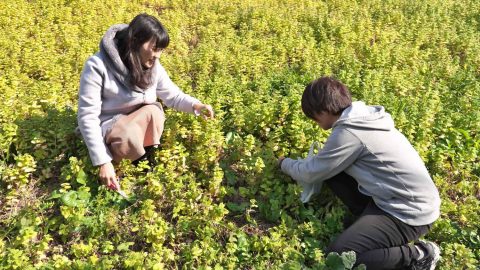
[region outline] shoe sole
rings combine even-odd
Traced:
[[[440,250],[439,246],[435,243],[433,242],[429,242],[432,244],[434,253],[434,258],[430,267],[429,270],[434,270],[437,264],[440,260],[441,258],[440,254]]]

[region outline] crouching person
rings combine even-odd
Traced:
[[[116,173],[112,162],[118,162],[123,159],[138,160],[145,156],[147,151],[160,143],[164,125],[165,117],[161,103],[156,102],[158,97],[166,106],[188,113],[202,114],[206,118],[212,118],[214,114],[211,106],[204,104],[195,98],[182,92],[171,80],[159,60],[161,53],[169,45],[169,37],[165,28],[155,17],[145,14],[139,14],[131,21],[129,25],[123,24],[114,25],[107,30],[100,43],[100,51],[88,59],[84,66],[80,82],[78,109],[78,120],[79,128],[88,149],[93,166],[100,166],[99,175],[100,179],[111,189],[118,190],[119,186]]]
[[[323,77],[314,81],[305,88],[301,102],[303,112],[323,129],[333,129],[331,134],[318,154],[311,158],[300,160],[280,157],[279,161],[282,171],[300,183],[325,183],[358,219],[335,239],[326,252],[336,252],[355,251],[357,259],[356,264],[365,264],[369,270],[378,269],[434,269],[439,257],[440,249],[435,243],[418,239],[428,232],[440,213],[440,199],[439,194],[421,158],[406,138],[395,127],[391,117],[382,106],[368,106],[361,102],[352,102],[348,88],[340,82],[330,77]]]

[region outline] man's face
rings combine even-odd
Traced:
[[[339,116],[334,115],[324,111],[320,112],[322,113],[315,113],[315,120],[314,120],[322,129],[327,130],[331,128],[332,128],[333,124],[338,120]]]

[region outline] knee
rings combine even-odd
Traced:
[[[146,112],[149,123],[150,122],[157,126],[162,127],[162,130],[165,120],[165,114],[163,110],[160,106],[160,105],[155,104],[151,104],[149,105],[145,105],[142,109]]]
[[[344,242],[339,239],[338,239],[332,243],[327,247],[326,254],[333,252],[335,252],[339,254],[341,254],[341,253],[349,250],[345,242]]]
[[[131,136],[127,136],[129,137],[123,137],[116,141],[111,143],[111,146],[116,149],[119,155],[125,155],[133,149],[136,149],[143,148],[143,141],[138,138]]]
[[[355,232],[351,230],[347,230],[341,234],[328,246],[326,250],[327,254],[331,252],[335,252],[339,254],[344,252],[353,251],[357,254],[360,254],[368,250],[367,246],[359,240]]]
[[[106,140],[107,144],[124,145],[131,145],[135,144],[140,137],[141,129],[138,124],[126,122],[121,124],[117,124],[112,128],[111,132],[106,134]]]

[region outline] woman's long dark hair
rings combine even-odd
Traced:
[[[137,86],[142,89],[146,89],[152,82],[152,69],[147,69],[143,67],[139,52],[140,48],[144,43],[150,41],[153,37],[155,41],[155,49],[163,49],[167,47],[169,43],[169,37],[167,31],[159,21],[153,16],[144,13],[136,16],[130,23],[128,27],[123,30],[118,32],[115,37],[118,41],[117,45],[121,59],[129,70],[130,76],[129,80],[132,86]]]

